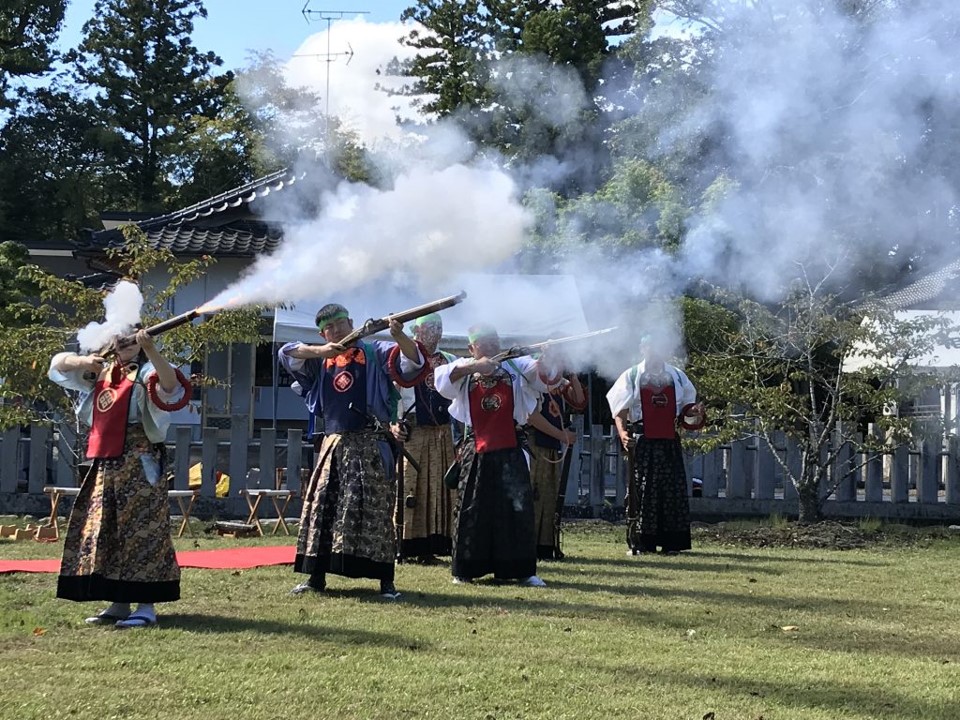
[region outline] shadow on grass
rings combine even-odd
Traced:
[[[311,639],[337,642],[356,645],[379,645],[391,647],[405,647],[410,645],[410,640],[401,635],[394,635],[347,628],[317,626],[305,621],[300,623],[266,619],[211,614],[165,613],[160,617],[160,627],[167,630],[176,629],[194,633],[214,633],[218,634],[243,633],[273,634],[306,637]],[[310,617],[304,614],[304,618]]]
[[[706,572],[721,573],[734,572],[780,576],[784,574],[783,570],[758,566],[740,567],[733,563],[720,561],[716,563],[701,562],[682,555],[678,557],[648,558],[643,556],[628,558],[620,565],[623,570],[605,568],[601,571],[604,575],[618,577],[635,576],[638,571],[660,572],[665,571],[688,572]],[[590,566],[595,564],[592,559],[568,556],[572,562],[549,562],[538,564],[538,570],[542,575],[571,574],[579,574],[589,571]]]
[[[782,679],[772,682],[731,675],[665,672],[654,668],[644,668],[643,672],[667,685],[686,686],[700,690],[706,688],[734,697],[741,696],[745,702],[755,705],[761,702],[778,705],[785,713],[791,708],[831,711],[846,715],[855,709],[859,717],[888,717],[900,720],[928,720],[932,718],[944,718],[945,703],[928,702],[899,691],[896,685],[888,684],[881,687],[852,685],[849,680],[839,678],[831,683],[797,680],[792,682]],[[638,670],[635,666],[624,666],[616,671],[635,675]],[[696,718],[712,708],[696,708]],[[771,708],[771,717],[780,717],[775,708]]]

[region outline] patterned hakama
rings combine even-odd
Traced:
[[[563,465],[562,456],[558,450],[540,447],[534,445],[532,449],[532,459],[530,472],[533,490],[534,513],[538,559],[560,559],[564,556],[559,545],[559,526],[558,499]]]
[[[450,425],[432,426],[413,426],[409,439],[405,443],[405,448],[416,461],[420,468],[419,475],[408,461],[404,459],[404,499],[403,534],[401,556],[408,557],[451,554],[453,516],[456,494],[445,486],[443,479],[445,472],[455,459]]]
[[[78,601],[102,600],[116,602],[155,603],[173,601],[180,598],[180,573],[171,538],[166,477],[161,473],[156,487],[147,481],[144,464],[160,463],[162,451],[149,442],[141,426],[130,425],[127,431],[124,452],[120,458],[97,460],[84,480],[69,518],[56,597]]]
[[[634,453],[634,471],[631,479],[633,487],[627,490],[630,494],[628,516],[628,546],[635,551],[652,552],[659,546],[665,551],[677,551],[691,549],[691,542],[687,483],[680,439],[651,439],[638,438]],[[637,510],[632,508],[635,497]]]
[[[324,436],[317,463],[306,488],[294,567],[295,572],[310,574],[328,573],[355,578],[368,578],[393,581],[394,577],[396,545],[394,514],[396,502],[396,478],[385,469],[392,466],[392,456],[384,441],[371,431],[358,431]]]
[[[536,574],[536,540],[533,529],[533,495],[529,472],[523,450],[519,447],[476,453],[472,435],[464,440],[459,491],[460,502],[455,521],[452,572],[455,577],[471,579],[491,573],[498,579],[524,579]]]

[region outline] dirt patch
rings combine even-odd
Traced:
[[[935,541],[950,538],[960,542],[960,533],[942,526],[930,527],[918,527],[894,524],[877,526],[827,521],[811,524],[801,524],[787,521],[771,525],[721,522],[716,524],[692,523],[692,535],[696,541],[753,547],[784,547],[845,550],[884,545],[929,545]]]

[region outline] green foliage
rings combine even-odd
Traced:
[[[11,241],[0,242],[0,327],[13,328],[23,325],[22,317],[29,307],[29,299],[36,296],[38,287],[27,278],[21,276],[19,270],[29,261],[29,251],[25,246]]]
[[[416,4],[402,12],[401,21],[414,21],[424,28],[415,27],[404,39],[405,43],[419,51],[417,56],[402,70],[416,80],[410,90],[401,93],[416,96],[414,103],[426,115],[444,117],[461,110],[468,111],[481,105],[486,95],[485,87],[487,75],[484,63],[492,49],[481,12],[482,2],[478,0],[417,0]]]
[[[20,262],[15,280],[19,287],[36,289],[30,303],[20,302],[12,312],[16,326],[5,326],[0,342],[0,428],[49,418],[51,412],[68,412],[67,396],[46,378],[50,359],[68,345],[78,329],[90,322],[102,321],[103,297],[101,292],[47,273],[37,266]],[[214,262],[209,256],[180,262],[167,250],[152,248],[135,225],[124,227],[125,244],[108,252],[110,258],[127,277],[138,282],[144,297],[143,322],[148,326],[169,316],[164,307],[177,290],[202,277]],[[220,312],[198,324],[186,324],[159,337],[159,343],[167,359],[177,366],[203,359],[205,351],[224,347],[231,342],[259,342],[260,308]],[[11,292],[11,284],[3,283],[0,292]],[[197,382],[214,382],[207,378],[195,378]]]
[[[53,46],[60,32],[67,4],[67,0],[5,0],[0,6],[0,111],[13,105],[12,98],[7,97],[11,78],[43,74],[48,71],[57,54]]]
[[[851,443],[857,452],[882,449],[880,439],[866,432],[870,423],[890,439],[908,439],[913,430],[909,419],[885,412],[931,383],[924,375],[909,371],[908,361],[929,351],[947,322],[941,319],[902,320],[883,306],[862,306],[857,312],[837,302],[837,298],[798,285],[783,303],[771,307],[719,292],[712,300],[686,300],[685,309],[690,355],[688,370],[715,421],[695,445],[705,450],[735,439],[755,436],[774,449],[783,435],[799,446],[801,457],[799,472],[782,462],[783,470],[799,491],[802,520],[817,519],[825,495],[821,488],[831,491],[840,478],[829,481],[829,473],[844,443]]]
[[[58,241],[76,237],[81,228],[96,226],[98,211],[117,203],[123,203],[128,191],[118,176],[106,170],[107,155],[103,142],[104,131],[96,117],[96,104],[75,87],[55,83],[47,87],[38,89],[28,96],[18,112],[0,131],[0,237],[21,242]]]
[[[190,129],[188,120],[197,115],[212,115],[220,104],[217,84],[205,82],[211,69],[223,63],[213,52],[202,53],[193,46],[190,38],[195,18],[207,16],[201,0],[98,0],[93,18],[86,22],[80,47],[68,56],[78,80],[96,91],[98,114],[109,137],[105,143],[111,160],[130,186],[137,210],[160,210],[171,192],[170,179],[181,169],[184,158],[181,152]]]

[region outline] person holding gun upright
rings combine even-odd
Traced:
[[[574,443],[573,433],[553,427],[537,413],[539,393],[548,391],[560,378],[548,378],[541,374],[542,364],[528,356],[508,359],[501,363],[494,358],[500,351],[500,337],[491,325],[477,325],[468,330],[470,358],[462,358],[438,367],[434,372],[437,392],[451,400],[450,415],[467,426],[460,448],[459,503],[454,529],[452,572],[455,583],[468,582],[491,573],[499,580],[518,580],[524,585],[542,587],[547,584],[536,574],[537,558],[533,508],[533,494],[521,426],[528,422],[564,443]]]
[[[295,594],[324,591],[327,573],[356,578],[370,578],[380,581],[380,595],[393,600],[400,596],[395,587],[396,540],[394,518],[397,490],[394,473],[395,461],[387,428],[396,418],[398,395],[388,372],[388,359],[393,347],[399,348],[398,374],[407,381],[414,382],[425,372],[424,360],[413,340],[403,333],[402,315],[408,320],[434,310],[424,308],[366,323],[371,333],[387,327],[394,342],[361,339],[366,333],[355,329],[346,307],[336,303],[323,306],[316,315],[316,325],[325,342],[321,344],[288,343],[279,350],[279,361],[300,385],[307,408],[323,421],[324,433],[313,472],[305,489],[294,571],[310,576],[291,591]]]
[[[398,346],[390,353],[390,375],[399,387],[412,390],[412,404],[404,414],[408,418],[409,434],[404,437],[405,447],[412,459],[404,459],[403,476],[405,486],[402,493],[403,529],[400,551],[400,558],[416,558],[425,564],[434,561],[436,556],[449,556],[451,552],[453,513],[456,496],[443,482],[444,474],[454,459],[453,435],[449,410],[450,400],[436,392],[433,370],[457,359],[453,356],[438,349],[443,333],[442,319],[437,312],[417,319],[413,324],[413,334],[426,360],[428,370],[419,382],[413,383],[404,380],[400,372],[399,360],[401,356]]]
[[[85,621],[89,624],[138,629],[158,624],[154,603],[174,601],[180,598],[180,573],[171,538],[163,444],[170,421],[170,413],[185,406],[189,400],[189,381],[162,356],[148,330],[139,329],[134,336],[115,337],[111,351],[85,355],[63,352],[53,357],[47,374],[53,382],[80,393],[77,414],[81,422],[90,428],[86,456],[94,461],[81,486],[68,523],[56,596],[75,601],[102,600],[112,604]],[[131,603],[139,604],[131,614]]]

